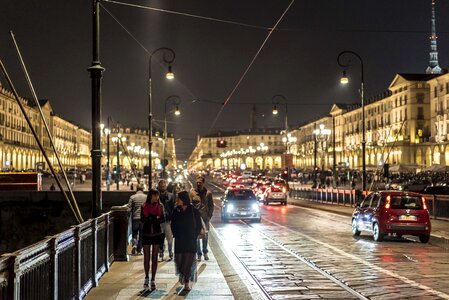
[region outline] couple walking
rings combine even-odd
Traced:
[[[138,253],[140,244],[143,248],[145,277],[144,284],[144,289],[156,290],[155,278],[158,264],[158,255],[164,243],[164,239],[167,235],[169,255],[172,258],[170,236],[174,237],[174,256],[176,272],[179,276],[179,280],[184,286],[184,291],[190,291],[190,281],[196,281],[196,264],[195,255],[197,252],[197,238],[202,228],[201,215],[200,211],[192,205],[189,192],[185,191],[181,191],[177,193],[175,199],[176,205],[168,215],[165,206],[171,205],[169,200],[165,205],[161,202],[161,195],[159,187],[164,183],[159,182],[158,189],[151,189],[148,194],[145,201],[140,207],[140,218],[139,222],[133,220],[133,250],[135,246]],[[133,216],[135,215],[135,208],[138,204],[136,199],[130,199]],[[143,190],[138,187],[137,193],[130,198],[132,198],[140,193],[144,195]],[[150,258],[151,256],[151,282],[149,276]],[[203,253],[207,254],[207,248],[203,248]],[[202,243],[207,246],[207,238]],[[169,230],[163,227],[168,223]],[[138,198],[142,199],[141,194]],[[134,226],[134,223],[139,224]],[[204,185],[204,178],[202,182]]]

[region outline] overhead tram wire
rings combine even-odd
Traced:
[[[231,92],[226,99],[221,107],[209,129],[209,132],[211,132],[215,126],[215,125],[219,118],[224,108],[228,103],[231,99],[231,98],[234,94],[249,71],[257,58],[261,52],[265,45],[284,17],[288,11],[295,1],[296,0],[292,0],[272,28],[268,33],[265,39],[261,45],[253,58],[247,67],[237,83]]]
[[[112,13],[103,6],[100,1],[100,7],[105,10],[118,25],[144,50],[145,54],[146,53],[150,56],[151,54],[149,50],[128,30]],[[190,94],[193,98],[197,98],[191,90],[180,81],[179,81],[178,77],[174,77],[174,81],[186,90],[188,94]],[[156,57],[155,59],[157,63],[161,66],[163,66],[162,62]]]
[[[226,20],[198,15],[186,13],[174,11],[151,7],[129,3],[116,1],[112,0],[103,0],[103,2],[106,2],[115,4],[128,6],[142,9],[151,10],[159,12],[183,16],[193,18],[216,22],[223,23],[240,26],[257,29],[266,30],[270,28],[268,28],[263,26],[259,26],[245,23]]]
[[[10,34],[16,49],[17,54],[23,71],[25,76],[34,101],[38,109],[39,113],[44,125],[45,130],[49,139],[50,143],[56,157],[57,162],[61,171],[63,175],[63,178],[69,191],[74,208],[75,208],[79,218],[79,219],[84,222],[75,197],[65,171],[61,162],[57,149],[56,149],[53,137],[49,129],[47,122],[45,118],[36,93],[24,61],[13,31],[10,31]]]

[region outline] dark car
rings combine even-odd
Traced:
[[[286,181],[282,179],[275,179],[268,188],[267,187],[264,194],[263,203],[268,206],[271,202],[277,202],[282,204],[280,205],[287,205],[288,195],[288,185]]]
[[[430,186],[426,187],[422,193],[424,194],[441,195],[449,195],[449,186],[443,185],[436,185],[434,186]]]
[[[221,217],[223,222],[227,222],[229,220],[239,220],[243,219],[257,221],[255,222],[260,222],[261,218],[261,214],[258,200],[253,191],[250,189],[235,188],[237,189],[228,189],[222,199],[222,204]]]
[[[418,236],[421,243],[426,243],[430,240],[431,224],[428,211],[425,203],[425,199],[419,194],[411,192],[393,191],[379,191],[374,193],[369,194],[355,209],[352,216],[352,234],[356,236],[360,235],[361,231],[367,231],[372,233],[375,241],[381,241],[383,237],[389,234],[396,234],[396,236],[409,235]]]

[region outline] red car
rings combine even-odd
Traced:
[[[418,236],[421,243],[426,243],[430,240],[431,224],[425,200],[420,194],[402,191],[380,191],[369,194],[360,204],[356,206],[352,216],[352,232],[353,236],[359,236],[362,230],[372,232],[374,241],[381,241],[385,235],[394,234],[400,237],[403,235],[411,235]]]

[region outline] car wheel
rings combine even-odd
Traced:
[[[373,237],[374,241],[378,242],[382,241],[384,235],[380,232],[380,229],[378,223],[374,223],[373,226]]]
[[[420,242],[423,243],[428,243],[430,238],[430,236],[428,235],[420,235],[419,238]]]
[[[352,235],[355,236],[359,236],[361,233],[362,232],[358,230],[357,224],[357,220],[355,219],[353,219],[352,222]]]

